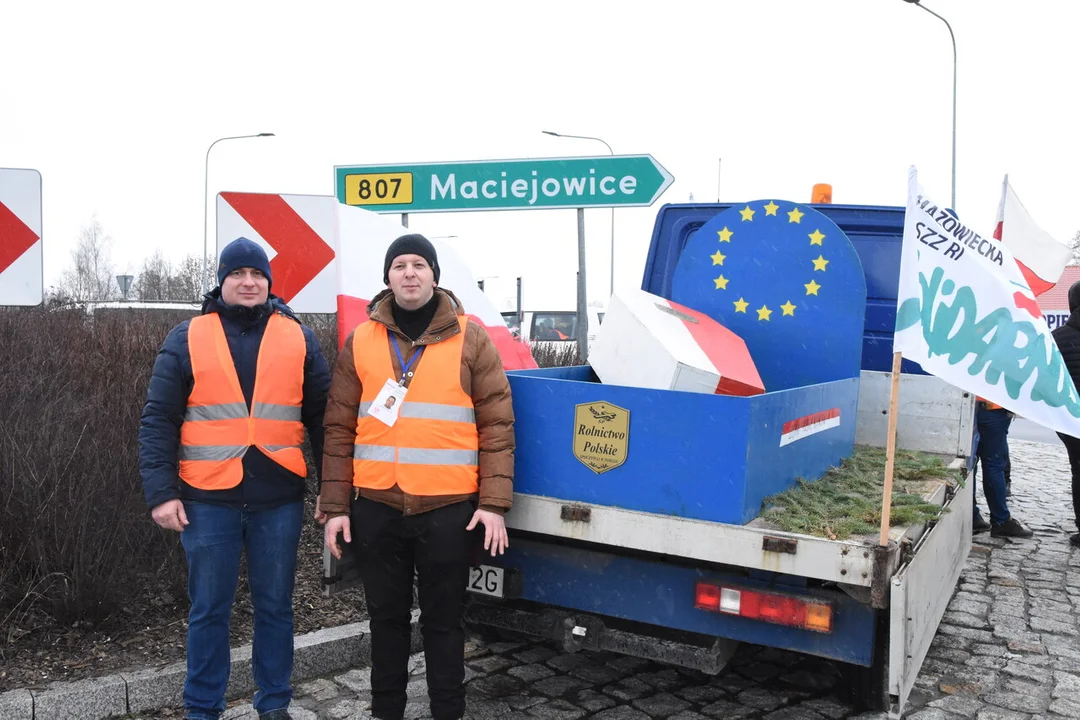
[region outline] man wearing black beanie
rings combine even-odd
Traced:
[[[436,250],[424,236],[410,233],[394,240],[384,258],[384,280],[388,286],[367,307],[369,319],[347,336],[335,366],[325,420],[326,428],[320,507],[326,514],[325,541],[334,556],[340,558],[339,533],[355,554],[365,589],[371,628],[372,716],[386,720],[401,720],[406,709],[413,577],[417,579],[431,712],[434,720],[458,720],[465,711],[463,611],[476,527],[484,525],[484,549],[494,556],[509,546],[503,515],[511,507],[514,445],[513,413],[509,386],[499,354],[485,328],[468,319],[457,296],[438,285],[440,272]]]

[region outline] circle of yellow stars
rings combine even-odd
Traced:
[[[818,296],[822,285],[817,282],[815,277],[811,277],[810,282],[804,284],[805,296]],[[810,245],[820,246],[824,249],[823,241],[827,236],[815,227],[813,232],[807,234]],[[829,261],[820,253],[817,258],[812,260],[813,268],[810,273],[826,272]],[[719,243],[731,243],[736,233],[725,225],[717,234]],[[779,307],[783,317],[787,316],[794,317],[798,306],[789,299]],[[759,321],[770,321],[774,310],[764,304],[755,310]],[[788,223],[800,224],[805,214],[795,207],[785,213],[788,218]],[[753,222],[756,212],[749,204],[739,211],[741,222]],[[737,313],[747,313],[752,304],[741,295],[733,304]],[[726,291],[731,280],[722,273],[714,279],[715,289]],[[765,217],[774,216],[780,219],[778,213],[780,206],[772,201],[763,206]],[[719,248],[711,257],[714,266],[723,266],[727,256]]]

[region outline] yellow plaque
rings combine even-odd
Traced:
[[[599,474],[620,466],[626,461],[628,450],[629,420],[629,410],[605,402],[597,401],[576,406],[574,429],[574,454],[577,459],[596,473]]]
[[[345,204],[364,206],[370,205],[411,204],[413,200],[413,176],[409,171],[399,173],[383,173],[353,174],[345,176]]]

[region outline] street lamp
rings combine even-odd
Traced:
[[[611,241],[609,268],[610,268],[609,296],[613,294],[614,290],[614,254],[615,244],[614,240],[615,234],[614,215],[615,209],[613,205],[611,209]],[[612,148],[607,142],[600,138],[596,137],[575,135],[561,134],[556,132],[543,130],[542,133],[557,137],[593,140],[603,143],[607,148],[610,154],[614,155]]]
[[[275,133],[260,133],[247,135],[223,137],[218,139],[211,143],[207,150],[205,162],[204,197],[204,242],[203,265],[200,275],[200,283],[203,294],[209,290],[206,286],[206,271],[209,266],[208,257],[208,212],[206,207],[206,203],[208,192],[208,167],[210,152],[216,143],[228,140],[265,137],[274,137]]]
[[[953,99],[952,122],[952,158],[951,203],[952,209],[956,211],[956,121],[957,99],[957,53],[955,37],[951,26],[945,18],[921,4],[920,0],[906,0],[904,1],[915,5],[941,20],[949,30],[953,51]]]

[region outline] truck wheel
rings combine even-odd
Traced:
[[[886,611],[878,610],[876,614],[873,665],[868,667],[846,663],[837,663],[840,677],[836,693],[844,700],[853,705],[860,711],[889,711],[891,701],[888,682],[888,658],[889,616]]]
[[[846,663],[837,663],[840,677],[836,692],[840,699],[854,706],[857,711],[887,711],[889,707],[889,698],[887,690],[887,684],[884,680],[885,673],[880,672],[875,669]]]

